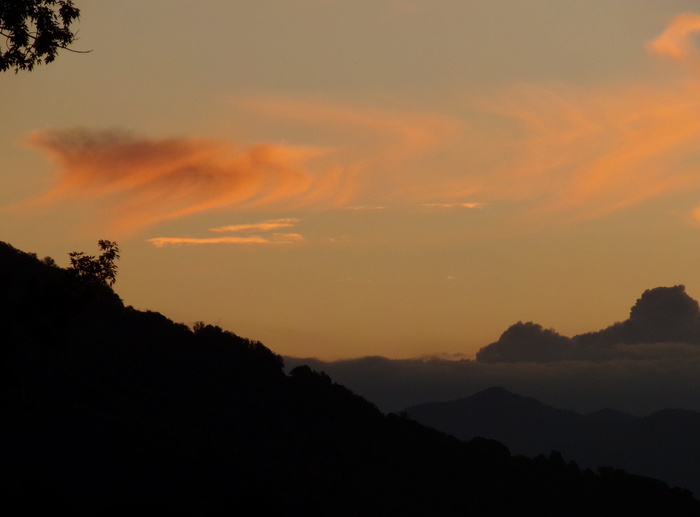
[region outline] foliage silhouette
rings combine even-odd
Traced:
[[[105,240],[98,240],[98,247],[102,250],[102,254],[98,257],[87,255],[83,252],[73,252],[69,253],[70,260],[71,264],[69,269],[77,276],[82,279],[93,280],[105,285],[112,286],[116,281],[116,274],[118,267],[114,262],[120,258],[120,251],[116,242]]]
[[[80,10],[74,5],[72,0],[0,0],[0,36],[5,38],[4,44],[0,44],[0,72],[12,69],[17,73],[21,70],[32,70],[35,65],[54,61],[59,49],[80,52],[68,48],[75,40],[76,34],[70,27],[80,17]]]

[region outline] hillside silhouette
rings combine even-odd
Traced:
[[[325,515],[583,515],[700,515],[700,505],[688,491],[669,488],[665,483],[610,468],[599,472],[583,469],[555,454],[534,459],[511,455],[506,447],[495,441],[478,438],[465,442],[396,415],[384,415],[372,404],[308,366],[300,366],[285,375],[282,358],[260,343],[202,322],[188,328],[159,314],[127,307],[107,283],[83,277],[0,242],[0,313],[1,345],[0,442],[2,446],[0,501],[6,511],[21,505],[24,512],[101,516],[142,510],[185,515],[248,514]]]
[[[553,408],[534,399],[514,394],[502,388],[494,387],[458,400],[417,405],[404,410],[410,417],[421,423],[448,433],[463,440],[481,437],[497,440],[505,445],[514,453],[533,457],[555,451],[587,468],[612,465],[633,473],[656,477],[675,485],[690,489],[696,494],[700,494],[700,443],[697,438],[700,434],[700,412],[676,409],[661,410],[644,418],[609,409],[583,415],[573,411]]]

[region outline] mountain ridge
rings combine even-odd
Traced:
[[[477,436],[496,440],[509,447],[512,453],[531,457],[556,451],[585,468],[613,465],[633,473],[656,477],[700,493],[700,464],[687,458],[700,458],[700,448],[696,438],[700,432],[700,412],[672,408],[656,411],[646,416],[635,416],[612,409],[602,410],[584,415],[573,411],[554,408],[529,397],[521,396],[500,388],[492,388],[477,393],[471,396],[449,401],[415,405],[403,410],[410,418],[463,440],[473,439]]]

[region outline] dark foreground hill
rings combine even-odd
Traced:
[[[507,446],[514,453],[532,457],[557,450],[566,458],[575,460],[580,466],[593,468],[602,465],[614,465],[629,472],[660,478],[672,484],[690,489],[700,495],[700,413],[686,410],[670,409],[656,412],[646,417],[639,417],[608,409],[585,415],[548,406],[532,398],[513,394],[501,388],[492,388],[462,399],[446,402],[423,404],[406,409],[406,413],[420,423],[439,429],[463,440],[468,440],[478,436],[497,440]]]
[[[5,512],[84,515],[126,514],[141,511],[187,515],[417,515],[597,515],[700,515],[700,505],[686,490],[670,489],[662,482],[609,469],[596,473],[565,462],[558,454],[535,459],[513,456],[499,443],[479,438],[466,443],[398,416],[383,415],[375,406],[304,365],[285,375],[281,358],[259,343],[202,323],[191,329],[152,312],[144,312],[125,306],[111,288],[0,243],[0,458],[0,504]]]

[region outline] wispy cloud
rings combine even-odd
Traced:
[[[700,68],[684,67],[690,76],[669,70],[645,81],[580,89],[559,84],[548,87],[521,87],[484,102],[482,108],[518,122],[523,135],[520,140],[512,140],[509,153],[515,157],[480,179],[482,188],[477,195],[487,198],[522,203],[529,215],[537,219],[562,223],[601,217],[657,198],[691,190],[700,190],[700,177],[696,158],[700,135]],[[690,36],[700,31],[700,15],[682,15],[671,22],[667,29],[647,47],[652,54],[672,58],[682,64],[700,63],[700,52],[693,47]]]
[[[431,208],[456,208],[454,207],[463,208],[482,208],[487,205],[487,203],[481,202],[466,202],[464,203],[423,203],[422,207]]]
[[[277,96],[258,96],[241,100],[237,103],[247,109],[268,117],[278,119],[289,119],[305,123],[330,127],[337,131],[346,131],[352,133],[354,139],[362,135],[365,142],[376,145],[375,151],[382,154],[383,158],[400,160],[436,150],[445,146],[454,138],[459,136],[467,126],[466,122],[457,118],[434,113],[405,110],[380,109],[345,105],[317,99],[299,99]]]
[[[345,209],[350,210],[356,210],[360,211],[365,210],[384,210],[388,207],[383,206],[361,205],[351,205],[353,206],[348,206],[344,207]]]
[[[372,108],[342,104],[322,99],[263,96],[238,99],[235,106],[265,121],[268,127],[294,125],[293,134],[313,145],[270,143],[240,147],[226,141],[190,138],[141,138],[120,131],[46,130],[31,134],[29,142],[56,163],[56,185],[26,207],[74,201],[95,202],[99,215],[109,223],[111,232],[127,234],[139,232],[160,222],[213,210],[295,209],[340,208],[351,210],[380,210],[401,204],[422,205],[426,208],[480,208],[499,205],[520,219],[562,223],[602,217],[656,198],[700,188],[697,157],[700,138],[700,53],[691,38],[700,31],[700,15],[687,14],[678,17],[647,46],[649,53],[680,65],[681,74],[666,69],[644,81],[584,88],[561,85],[516,87],[477,102],[469,98],[469,109],[479,112],[469,121],[434,110]],[[214,228],[213,232],[283,230],[295,222],[273,220],[261,223]],[[700,206],[691,216],[700,220]]]
[[[242,237],[234,236],[210,238],[176,237],[161,237],[148,239],[154,246],[159,247],[185,245],[201,245],[224,244],[265,245],[273,244],[277,245],[284,244],[292,244],[302,242],[305,238],[301,235],[296,233],[275,233],[270,237],[252,236]]]
[[[290,218],[285,219],[276,219],[258,223],[230,225],[209,229],[213,232],[225,232],[252,231],[258,230],[259,231],[268,231],[276,229],[294,227],[301,219]]]
[[[504,128],[502,117],[518,123],[514,133],[512,124],[497,137],[473,123],[432,114],[349,108],[326,102],[306,102],[278,97],[250,98],[244,104],[257,113],[370,136],[362,144],[363,160],[353,154],[345,169],[354,171],[353,179],[363,186],[357,192],[370,191],[375,194],[373,201],[353,204],[345,208],[368,209],[396,202],[415,202],[427,208],[483,208],[488,205],[517,207],[509,210],[524,221],[538,220],[547,224],[561,224],[602,217],[654,199],[700,188],[700,177],[694,157],[700,142],[700,77],[695,77],[700,68],[685,67],[692,75],[679,75],[672,71],[643,80],[581,88],[559,84],[544,86],[519,86],[481,102],[468,101],[473,109],[501,117],[499,128]],[[681,64],[700,63],[700,53],[693,45],[692,36],[700,31],[700,15],[686,14],[672,20],[660,36],[648,44],[650,54],[672,58]],[[432,166],[423,169],[420,160],[427,156]],[[461,202],[465,198],[481,198],[479,202]]]
[[[337,173],[333,171],[315,171],[312,163],[328,151],[317,147],[305,147],[280,144],[262,144],[241,149],[227,142],[191,138],[157,139],[140,138],[122,131],[96,131],[81,129],[65,131],[49,130],[34,132],[28,139],[30,144],[47,154],[57,165],[55,186],[41,197],[32,201],[31,205],[47,205],[79,199],[99,202],[102,216],[110,221],[111,231],[128,234],[139,231],[158,222],[216,209],[290,205],[333,204],[334,195],[338,194]]]
[[[422,201],[425,195],[436,187],[425,188],[429,182],[423,169],[415,165],[423,160],[430,161],[437,155],[460,146],[470,129],[470,124],[465,120],[435,111],[404,108],[374,108],[341,104],[322,99],[303,99],[278,96],[260,96],[238,100],[237,106],[271,120],[292,121],[307,127],[323,128],[323,136],[334,139],[332,159],[337,160],[334,165],[345,172],[344,180],[354,187],[355,196],[351,201],[359,206],[382,206],[388,202],[409,202]],[[438,175],[431,181],[439,183],[445,179]],[[445,192],[445,188],[438,186],[438,190]]]
[[[647,46],[648,50],[652,53],[686,63],[693,62],[697,64],[700,60],[700,53],[697,48],[693,45],[692,37],[700,32],[700,15],[690,13],[686,13],[674,18],[664,31],[664,32]]]
[[[519,159],[502,175],[499,184],[490,184],[489,189],[497,196],[536,202],[535,214],[545,216],[557,213],[562,215],[562,221],[600,217],[647,200],[683,190],[700,188],[700,177],[696,173],[696,165],[689,160],[696,152],[700,139],[700,84],[687,84],[673,90],[648,88],[624,89],[614,92],[595,93],[534,90],[524,91],[516,106],[503,104],[500,108],[521,121],[528,137],[523,140]]]
[[[185,245],[228,244],[292,244],[304,241],[304,237],[298,233],[273,233],[270,237],[257,235],[241,236],[211,237],[202,238],[190,237],[157,237],[146,240],[157,247]],[[248,232],[253,231],[268,232],[282,228],[291,228],[301,221],[295,218],[286,218],[270,220],[255,223],[231,225],[209,229],[209,231],[218,233],[229,232]]]
[[[292,145],[284,143],[266,143],[241,147],[227,141],[197,138],[149,138],[136,136],[126,131],[81,129],[36,131],[27,137],[28,144],[46,155],[55,165],[56,184],[46,193],[28,202],[24,206],[51,206],[76,200],[95,203],[96,214],[108,223],[111,234],[135,234],[157,223],[213,210],[229,209],[248,210],[264,207],[305,209],[330,208],[349,206],[377,207],[385,200],[406,198],[415,179],[407,178],[403,165],[407,160],[435,152],[454,138],[464,124],[452,118],[432,114],[361,108],[320,101],[270,97],[244,100],[242,104],[258,116],[278,120],[292,120],[304,126],[321,126],[330,137],[324,145]]]

